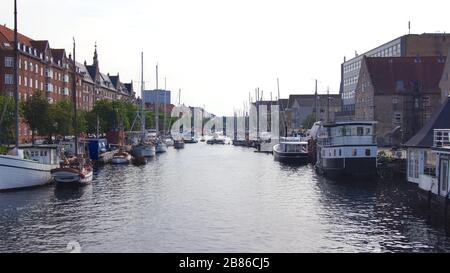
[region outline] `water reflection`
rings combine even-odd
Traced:
[[[0,252],[12,251],[29,252],[66,252],[67,243],[71,241],[80,242],[83,252],[360,252],[450,251],[450,244],[441,227],[429,225],[417,209],[415,188],[405,183],[366,181],[332,181],[316,175],[311,165],[295,166],[274,162],[272,156],[254,153],[250,150],[226,146],[209,146],[205,144],[197,144],[178,151],[172,149],[142,166],[104,166],[94,171],[95,181],[89,186],[78,188],[60,188],[53,185],[31,190],[0,194]]]

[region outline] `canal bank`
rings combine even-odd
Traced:
[[[275,162],[272,155],[254,153],[245,148],[200,143],[186,146],[184,150],[171,150],[151,160],[146,166],[105,166],[96,170],[94,183],[85,187],[76,189],[60,189],[52,185],[25,191],[2,193],[0,197],[0,252],[14,251],[25,252],[66,252],[66,245],[72,241],[79,242],[83,252],[392,252],[441,252],[450,250],[450,242],[441,226],[430,225],[417,207],[415,187],[406,183],[351,181],[331,181],[317,175],[311,166],[292,167]]]

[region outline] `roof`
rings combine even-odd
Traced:
[[[435,57],[365,57],[364,59],[376,94],[380,95],[385,94],[389,94],[401,92],[405,92],[418,89],[423,93],[431,93],[440,92],[439,85],[445,65],[446,57],[433,56]]]
[[[423,128],[413,137],[405,144],[406,147],[429,148],[433,147],[434,135],[434,129],[450,129],[450,119],[448,118],[450,115],[450,99],[447,98],[446,102],[440,107],[427,122]]]
[[[83,81],[85,81],[93,84],[94,82],[89,74],[89,73],[85,65],[80,63],[76,62],[76,64],[80,72],[83,76]]]
[[[66,55],[65,54],[65,50],[63,49],[51,49],[51,53],[54,61],[55,62],[61,61],[62,62]]]
[[[32,46],[41,52],[45,52],[47,48],[51,47],[49,45],[49,41],[45,40],[41,40],[43,41],[31,41],[31,46]]]
[[[9,28],[4,25],[0,25],[0,35],[7,41],[13,43],[14,41],[14,30],[13,30]],[[19,33],[18,34],[18,42],[22,44],[24,44],[28,46],[31,46],[31,41],[33,41],[32,39],[26,36]]]
[[[298,95],[290,95],[289,98],[288,108],[293,108],[293,107],[296,101],[300,106],[313,106],[316,95],[296,94]],[[341,104],[340,99],[340,95],[338,94],[318,94],[317,97],[318,99],[321,103],[322,104],[325,99],[325,102],[328,96],[330,99],[330,106],[340,106]]]

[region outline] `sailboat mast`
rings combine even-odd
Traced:
[[[15,0],[14,3],[14,85],[15,91],[14,93],[15,105],[15,146],[18,151],[19,145],[19,100],[18,79],[18,51],[17,18],[17,1]]]
[[[166,76],[164,79],[164,94],[163,111],[163,132],[165,136],[166,128],[166,114],[167,96],[166,98],[167,91],[167,87]]]
[[[76,70],[76,47],[75,38],[73,38],[73,73],[72,86],[73,90],[72,93],[74,108],[74,124],[75,144],[75,155],[78,156],[78,151],[79,153],[78,146],[78,135],[77,108],[77,94],[76,87],[77,83]]]
[[[158,76],[158,63],[156,66],[156,91],[155,108],[155,126],[156,132],[158,135],[159,131],[159,95]]]
[[[144,139],[145,133],[145,125],[144,106],[144,70],[143,65],[144,67],[143,60],[143,52],[141,52],[141,110],[140,117],[141,115],[141,126],[142,140]]]

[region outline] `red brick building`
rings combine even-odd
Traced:
[[[372,57],[364,57],[356,89],[355,115],[357,120],[377,120],[377,136],[378,144],[385,145],[405,143],[421,129],[441,103],[441,90],[439,85],[444,69],[446,57],[390,57],[386,58]]]
[[[18,87],[20,100],[26,100],[37,90],[42,91],[51,103],[66,99],[72,100],[73,88],[73,62],[64,49],[52,49],[48,40],[38,41],[18,33]],[[77,105],[79,109],[87,111],[91,110],[96,101],[102,99],[121,99],[129,101],[134,101],[133,85],[120,82],[119,75],[111,78],[99,71],[97,49],[95,49],[93,65],[89,66],[77,63],[76,90]],[[13,97],[14,91],[14,31],[1,24],[0,29],[0,94]],[[31,133],[26,124],[21,123],[19,130],[19,136],[20,142],[31,141]]]

